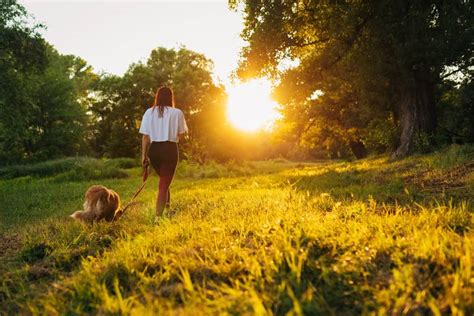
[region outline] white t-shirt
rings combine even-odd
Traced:
[[[163,117],[159,117],[159,111],[158,107],[150,107],[143,115],[139,132],[142,134],[149,135],[152,142],[161,142],[165,141],[178,142],[178,135],[187,132],[188,128],[182,111],[176,108],[170,107],[165,107],[163,113]]]

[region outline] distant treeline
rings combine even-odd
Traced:
[[[426,20],[426,7],[408,8],[411,18],[393,15],[387,32],[395,28],[397,20],[401,23],[388,46],[378,40],[392,33],[377,33],[371,29],[379,25],[380,13],[375,5],[353,11],[350,20],[347,14],[320,24],[313,14],[330,14],[320,7],[302,7],[263,1],[255,7],[252,1],[243,1],[247,7],[246,26],[242,35],[250,44],[245,48],[238,73],[241,78],[263,74],[272,75],[279,83],[274,94],[282,106],[283,118],[276,122],[273,133],[244,134],[231,127],[226,117],[226,94],[224,86],[212,81],[212,62],[203,55],[184,48],[174,49],[157,48],[152,51],[147,61],[132,64],[123,76],[95,73],[90,65],[80,57],[60,54],[38,34],[42,26],[27,23],[28,12],[15,0],[5,0],[0,3],[0,165],[13,164],[79,155],[101,157],[137,157],[140,150],[139,124],[143,113],[151,105],[157,86],[168,85],[174,89],[177,106],[184,111],[190,130],[188,137],[181,144],[183,157],[200,161],[254,159],[281,157],[297,159],[356,156],[363,157],[370,152],[395,152],[399,157],[415,151],[426,151],[451,142],[474,142],[474,95],[472,79],[472,20],[473,8],[464,8],[461,2],[453,1],[449,17],[442,12]],[[294,60],[298,66],[281,71],[280,62]],[[433,24],[429,38],[420,37],[427,26]],[[403,25],[408,23],[413,34],[403,34]],[[333,9],[342,13],[345,9],[334,5]],[[448,17],[451,28],[445,31]],[[419,43],[428,46],[420,51]],[[441,8],[433,3],[433,10]],[[349,43],[353,33],[355,42]],[[295,26],[287,21],[298,21]],[[331,22],[340,26],[331,28]],[[282,34],[290,28],[295,31]]]
[[[27,11],[15,1],[1,1],[0,10],[0,165],[45,160],[75,155],[103,157],[137,157],[140,153],[140,137],[138,130],[143,113],[153,102],[155,92],[159,86],[166,85],[174,88],[176,105],[184,111],[190,132],[182,144],[183,158],[190,157],[196,160],[226,160],[255,157],[261,154],[260,145],[267,141],[262,137],[240,133],[229,126],[226,117],[226,94],[223,86],[212,82],[212,62],[204,56],[184,48],[176,49],[157,48],[153,50],[146,62],[132,64],[124,75],[96,74],[88,63],[79,57],[60,54],[37,33],[41,26],[26,24]],[[249,148],[244,147],[245,143],[253,143]]]

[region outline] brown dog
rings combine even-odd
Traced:
[[[99,185],[93,185],[86,191],[85,195],[84,210],[79,210],[70,215],[73,219],[91,223],[97,221],[104,219],[109,222],[113,220],[116,214],[116,211],[120,210],[120,204],[121,204],[119,195],[114,191],[103,186]]]

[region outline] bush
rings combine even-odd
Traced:
[[[50,176],[68,171],[84,161],[92,158],[64,158],[66,159],[61,159],[43,162],[34,164],[20,165],[13,165],[6,167],[0,169],[0,177],[3,178],[8,179],[25,176],[32,176],[43,177]]]
[[[106,161],[98,159],[82,157],[75,157],[49,161],[34,164],[24,165],[16,165],[0,168],[0,177],[4,179],[8,179],[26,176],[37,177],[43,177],[54,176],[58,180],[68,180],[72,181],[93,179],[116,178],[123,178],[129,176],[120,168],[129,168],[136,165],[134,159],[115,159]]]
[[[124,178],[128,176],[126,172],[120,169],[110,166],[105,166],[103,162],[92,161],[90,162],[86,162],[77,166],[73,169],[67,172],[55,176],[55,180],[60,181],[73,181],[92,180],[101,179],[120,178]]]
[[[426,158],[431,166],[435,168],[445,169],[454,167],[454,166],[469,162],[474,160],[474,145],[458,145],[454,144],[444,148],[437,153],[430,157],[430,155]]]
[[[110,159],[105,161],[105,164],[116,168],[125,169],[129,169],[140,166],[140,164],[136,159],[128,158],[116,158],[114,159]]]

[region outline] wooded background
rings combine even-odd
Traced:
[[[218,160],[262,159],[279,157],[297,159],[356,157],[361,159],[370,153],[390,153],[395,159],[417,152],[426,152],[451,143],[474,143],[474,91],[473,87],[474,7],[470,0],[434,1],[347,1],[332,3],[321,1],[229,1],[230,8],[244,10],[245,26],[241,36],[249,43],[243,50],[237,74],[242,80],[265,75],[276,82],[274,97],[281,105],[282,118],[275,123],[273,130],[251,134],[237,131],[226,121],[226,87],[212,81],[212,62],[203,55],[182,47],[177,49],[157,48],[152,51],[147,61],[132,64],[123,76],[95,73],[90,65],[80,57],[62,54],[40,36],[41,25],[27,23],[28,12],[15,0],[5,0],[0,3],[0,165],[23,163],[76,155],[102,157],[137,157],[140,153],[139,123],[144,111],[151,105],[157,86],[168,85],[174,89],[177,105],[185,114],[190,131],[189,136],[181,145],[182,157],[199,161]]]

